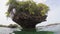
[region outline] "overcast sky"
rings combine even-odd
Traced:
[[[50,9],[48,13],[47,21],[41,23],[41,25],[54,23],[60,23],[60,0],[33,0],[38,3],[40,2],[45,4],[49,6]],[[12,20],[7,18],[5,14],[6,10],[7,12],[8,6],[6,6],[6,4],[8,0],[0,0],[0,24],[9,24],[14,23]]]

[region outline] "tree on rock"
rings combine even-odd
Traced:
[[[47,15],[46,15],[49,9],[50,8],[46,5],[42,3],[35,4],[37,3],[32,0],[28,1],[30,0],[26,1],[21,1],[13,0],[9,0],[8,4],[9,6],[8,11],[5,13],[7,13],[7,17],[11,17],[13,21],[17,23],[23,27],[23,29],[26,28],[27,29],[31,28],[35,28],[35,25],[44,21],[46,21]]]

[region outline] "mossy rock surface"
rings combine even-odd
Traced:
[[[36,32],[34,31],[35,32],[25,31],[16,31],[13,33],[18,34],[55,34],[53,32],[45,31]]]

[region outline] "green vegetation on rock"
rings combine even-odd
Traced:
[[[44,21],[46,21],[46,19],[47,15],[46,15],[49,9],[50,8],[46,5],[42,3],[35,4],[37,3],[32,0],[28,0],[24,1],[25,0],[21,1],[13,0],[8,0],[10,1],[6,4],[9,5],[8,11],[5,13],[7,13],[7,17],[11,17],[9,16],[13,15],[12,20],[17,23],[23,27],[23,29],[30,29],[35,28],[35,25]],[[15,11],[12,10],[15,9]]]
[[[53,32],[45,31],[36,32],[32,32],[20,31],[16,31],[13,33],[18,34],[55,34]]]

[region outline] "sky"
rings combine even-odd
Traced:
[[[48,15],[47,20],[46,18],[47,21],[41,23],[38,25],[43,25],[55,23],[60,23],[60,17],[59,19],[60,15],[60,3],[59,5],[60,1],[59,3],[60,0],[33,0],[38,3],[43,3],[49,6],[49,10],[50,9],[47,15]],[[7,25],[12,23],[12,24],[16,23],[14,22],[9,18],[7,18],[5,12],[7,11],[8,7],[6,4],[8,0],[0,0],[0,24],[2,24]]]

